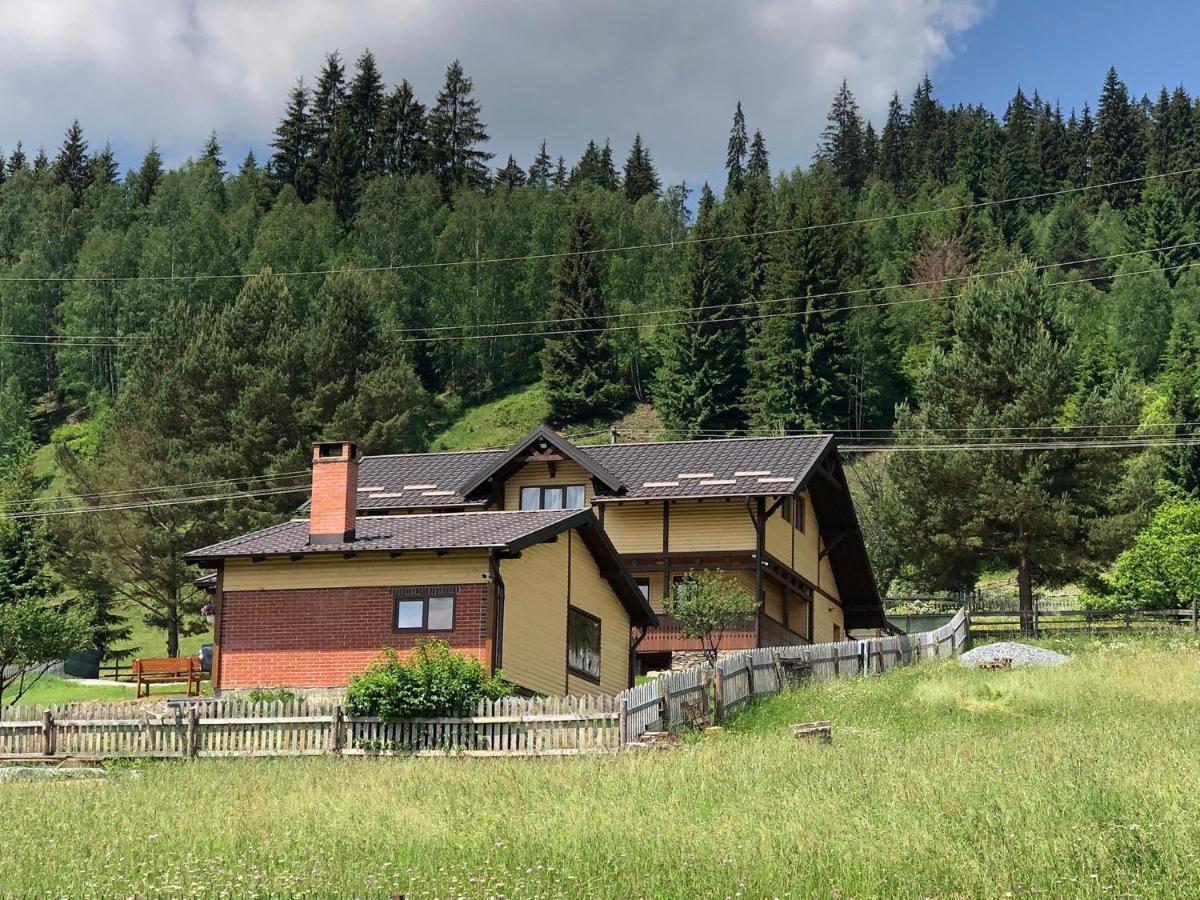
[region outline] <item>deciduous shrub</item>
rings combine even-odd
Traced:
[[[403,661],[393,649],[384,650],[361,675],[353,675],[345,696],[347,713],[356,716],[376,716],[386,719],[412,719],[466,714],[480,699],[494,700],[511,693],[511,688],[498,673],[491,675],[476,657],[452,651],[445,642],[434,639],[419,641],[409,659]]]
[[[1137,535],[1132,546],[1118,557],[1108,584],[1110,591],[1105,600],[1112,606],[1136,606],[1146,608],[1172,608],[1189,607],[1194,600],[1200,600],[1200,502],[1192,500],[1168,500],[1156,511],[1150,523]]]

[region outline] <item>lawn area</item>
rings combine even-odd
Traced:
[[[46,674],[16,702],[19,706],[52,706],[77,701],[109,701],[134,699],[134,688],[133,684],[115,683],[100,685],[82,684],[72,680]]]
[[[766,701],[739,717],[724,734],[694,740],[679,750],[572,759],[300,760],[218,760],[144,765],[139,773],[102,782],[0,785],[0,803],[10,824],[0,862],[0,895],[281,895],[585,897],[964,897],[1200,894],[1200,775],[1196,755],[1200,700],[1200,645],[1190,634],[1098,640],[1060,639],[1078,657],[1061,669],[985,673],[962,670],[954,660],[929,663],[876,678],[825,683]],[[797,743],[786,726],[820,717],[834,721],[832,746]]]

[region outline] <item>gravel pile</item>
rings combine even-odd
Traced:
[[[960,661],[963,666],[975,667],[1004,658],[1012,659],[1012,667],[1040,667],[1060,665],[1068,661],[1069,657],[1050,650],[1014,642],[998,642],[976,648],[961,655]]]

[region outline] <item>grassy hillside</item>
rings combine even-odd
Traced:
[[[84,881],[96,895],[272,894],[544,897],[1001,896],[1195,895],[1200,892],[1200,770],[1195,766],[1194,723],[1199,714],[1200,644],[1189,636],[1070,644],[1077,658],[1063,669],[988,673],[963,670],[952,660],[896,671],[884,677],[822,684],[775,698],[747,712],[722,735],[699,739],[677,751],[547,760],[444,759],[440,760],[222,760],[146,765],[141,777],[65,786],[14,784],[2,787],[10,827],[0,868],[0,894],[41,895],[78,894]],[[832,746],[797,743],[787,725],[820,718],[834,721]],[[237,831],[213,827],[217,819],[241,823]]]

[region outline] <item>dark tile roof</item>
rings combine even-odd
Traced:
[[[502,459],[507,450],[443,453],[405,454],[366,457],[361,460],[358,479],[358,506],[360,510],[424,507],[434,508],[463,506],[469,503],[460,491],[478,472]]]
[[[807,435],[775,438],[737,438],[690,441],[589,445],[578,449],[580,462],[594,464],[621,481],[623,489],[616,492],[598,484],[598,500],[777,495],[794,492],[807,478],[813,466],[833,441],[830,435]],[[512,457],[512,451],[495,450],[470,452],[414,454],[364,457],[359,472],[359,510],[461,506],[486,500],[478,492],[469,499],[461,491],[480,481],[481,474],[497,469]]]
[[[385,516],[359,516],[356,525],[356,540],[346,543],[309,544],[309,519],[296,519],[187,553],[184,558],[193,561],[252,556],[409,550],[488,549],[497,548],[520,549],[547,533],[552,534],[579,523],[570,520],[591,517],[590,511],[563,511],[497,511]]]
[[[806,481],[814,465],[830,445],[832,438],[828,434],[774,438],[737,438],[673,442],[612,444],[589,447],[588,452],[601,463],[619,475],[627,488],[619,495],[619,499],[665,499],[669,498],[774,495],[792,493]],[[600,490],[598,500],[616,499],[617,495]]]

